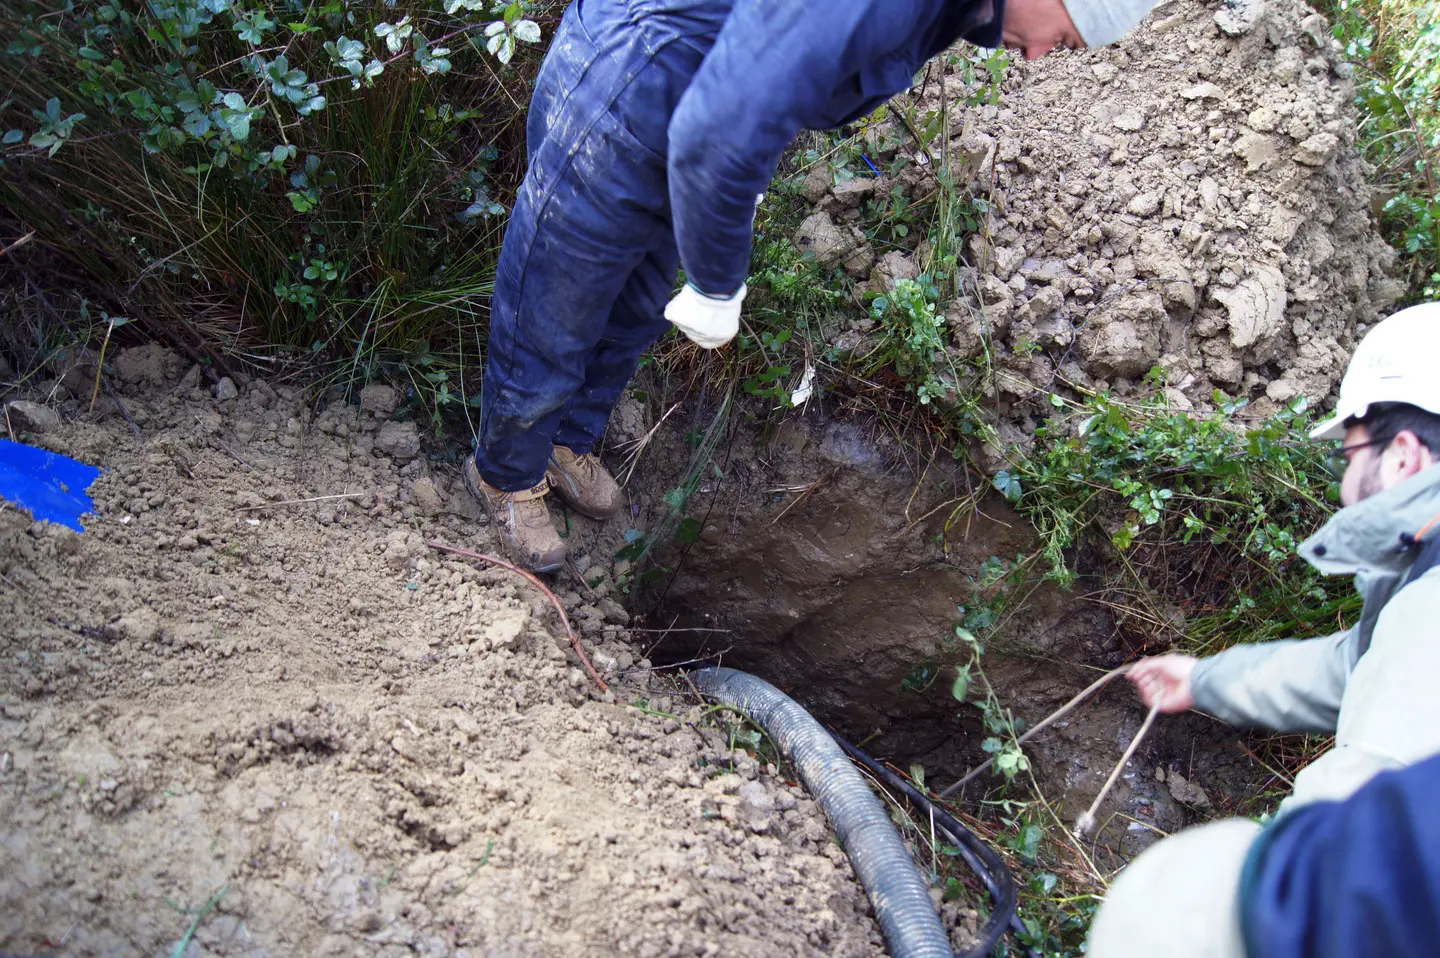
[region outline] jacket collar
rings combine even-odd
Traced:
[[[1417,554],[1416,538],[1422,534],[1427,538],[1440,532],[1440,466],[1434,465],[1395,487],[1339,511],[1314,535],[1300,545],[1299,554],[1323,574],[1356,574],[1366,572],[1401,574],[1414,562]]]

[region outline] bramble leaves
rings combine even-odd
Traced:
[[[71,136],[75,125],[86,118],[86,114],[78,113],[63,115],[59,98],[53,97],[47,101],[44,111],[35,110],[31,113],[39,123],[39,127],[29,140],[30,145],[38,149],[48,149],[48,155],[53,156]]]

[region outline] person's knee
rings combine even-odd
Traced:
[[[584,381],[574,376],[558,374],[552,370],[549,375],[528,375],[514,376],[497,387],[492,401],[487,404],[487,419],[504,421],[508,426],[508,431],[527,431],[548,416],[561,410],[582,385]]]
[[[1244,860],[1261,827],[1249,820],[1232,819],[1185,830],[1155,844],[1121,872],[1112,884],[1092,926],[1087,951],[1090,958],[1146,958],[1163,954],[1172,958],[1243,958],[1238,891]]]

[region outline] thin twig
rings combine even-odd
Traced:
[[[621,486],[627,485],[638,463],[640,456],[668,417],[680,407],[681,403],[677,402],[666,411],[650,430],[640,437],[622,445],[628,445],[633,447],[627,454],[626,462],[621,465],[625,471],[625,475],[620,481]]]
[[[97,363],[95,370],[97,378],[102,385],[107,395],[114,403],[136,438],[144,439],[141,431],[130,415],[127,408],[105,378],[101,368]]]
[[[1040,732],[1054,724],[1075,709],[1093,694],[1114,679],[1127,673],[1133,667],[1132,663],[1106,673],[1056,711],[1042,720],[1017,739],[1017,744],[1022,746]],[[959,780],[939,793],[941,798],[946,798],[992,766],[988,760],[972,770]]]
[[[97,375],[86,416],[93,415],[94,406],[98,396],[101,384],[101,378],[100,371],[103,367],[104,360],[112,332],[115,327],[115,321],[113,318],[108,321],[105,334],[96,364]]]
[[[674,628],[675,623],[678,622],[679,614],[677,613],[672,620],[671,625],[664,630],[660,630],[660,637],[653,642],[644,652],[642,658],[648,660],[656,648],[663,642],[665,638]]]
[[[222,896],[228,891],[228,883],[212,896],[196,913],[189,927],[183,936],[176,944],[172,954],[172,958],[181,958],[188,949],[189,945],[200,925],[216,907]]]
[[[36,232],[32,231],[23,236],[10,244],[2,250],[0,250],[0,258],[29,242],[34,236]]]
[[[217,437],[210,437],[212,442],[214,442],[221,450],[229,455],[241,464],[250,467],[249,463],[235,452],[225,443]],[[194,416],[195,421],[203,427],[204,423],[198,416]]]
[[[771,493],[783,492],[792,494],[800,493],[768,524],[772,526],[778,523],[789,511],[807,501],[822,487],[828,483],[834,478],[837,471],[833,471],[822,478],[798,488],[782,488],[766,490]]]
[[[1161,699],[1157,697],[1155,704],[1150,709],[1144,722],[1087,811],[1076,820],[1075,833],[1077,837],[1083,837],[1093,829],[1096,823],[1095,814],[1122,771],[1131,759],[1159,713]]]
[[[714,666],[719,664],[723,658],[733,650],[734,646],[729,646],[713,654],[672,663],[644,668],[632,667],[626,670],[627,674],[632,673],[656,673],[677,670],[692,665],[699,665]],[[685,677],[687,673],[679,672],[680,677]]]
[[[609,687],[591,663],[582,646],[558,597],[534,574],[502,559],[489,555],[444,545],[438,542],[432,541],[427,543],[429,547],[441,552],[457,555],[498,565],[518,574],[541,590],[551,602],[559,615],[571,644],[582,664],[603,692],[609,692]]]
[[[588,595],[593,600],[598,600],[602,597],[585,580],[582,574],[576,566],[573,560],[567,559],[566,566],[572,576],[580,586]]]
[[[241,511],[251,511],[324,501],[340,499],[354,499],[365,498],[362,493],[347,493],[343,494],[328,495],[302,499],[291,500],[241,507]]]

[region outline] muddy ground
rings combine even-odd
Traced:
[[[612,691],[603,694],[582,670],[548,601],[512,573],[433,553],[430,540],[494,553],[498,546],[451,468],[423,457],[419,431],[388,386],[367,387],[357,404],[256,381],[205,387],[170,352],[143,346],[116,358],[117,394],[88,422],[81,394],[16,427],[16,437],[105,467],[83,535],[0,508],[0,714],[0,952],[97,956],[169,952],[195,927],[186,955],[575,955],[879,955],[884,951],[863,894],[818,808],[778,770],[734,749],[724,731],[698,721],[697,701],[653,664],[717,657],[770,679],[875,753],[944,781],[981,757],[978,709],[949,699],[948,678],[907,687],[918,666],[946,664],[940,644],[988,558],[1026,549],[1024,525],[992,499],[945,528],[965,476],[954,468],[921,469],[872,425],[812,409],[763,434],[744,426],[731,431],[721,475],[697,488],[690,511],[707,519],[692,545],[660,544],[648,583],[617,552],[636,528],[655,529],[688,462],[684,422],[657,431],[622,517],[601,526],[568,516],[574,566],[556,578],[556,591]],[[1173,722],[1140,755],[1106,809],[1103,845],[1128,854],[1257,784],[1236,732],[1193,715]],[[1128,654],[1112,622],[1077,596],[1044,588],[995,636],[986,667],[1006,703],[1032,721]],[[1140,720],[1132,694],[1118,688],[1030,749],[1042,787],[1069,818],[1087,803]],[[973,901],[945,907],[958,946],[973,928]],[[1158,781],[1156,768],[1203,780],[1215,798]],[[645,411],[628,399],[614,431],[648,429]]]
[[[234,395],[173,380],[180,367],[158,350],[120,356],[121,396],[140,438],[114,413],[99,423],[71,422],[28,437],[50,449],[106,466],[84,534],[33,522],[14,507],[0,511],[0,820],[0,952],[74,955],[166,954],[196,925],[187,955],[878,955],[883,950],[865,900],[818,810],[801,791],[685,717],[692,704],[650,691],[606,562],[591,569],[592,593],[582,599],[573,583],[560,591],[613,692],[603,696],[577,665],[545,600],[511,573],[438,556],[424,546],[430,538],[493,552],[490,534],[417,456],[416,427],[389,419],[394,395],[371,389],[364,410],[337,401],[311,420],[293,391],[253,382]],[[680,719],[644,714],[626,703],[641,700]]]

